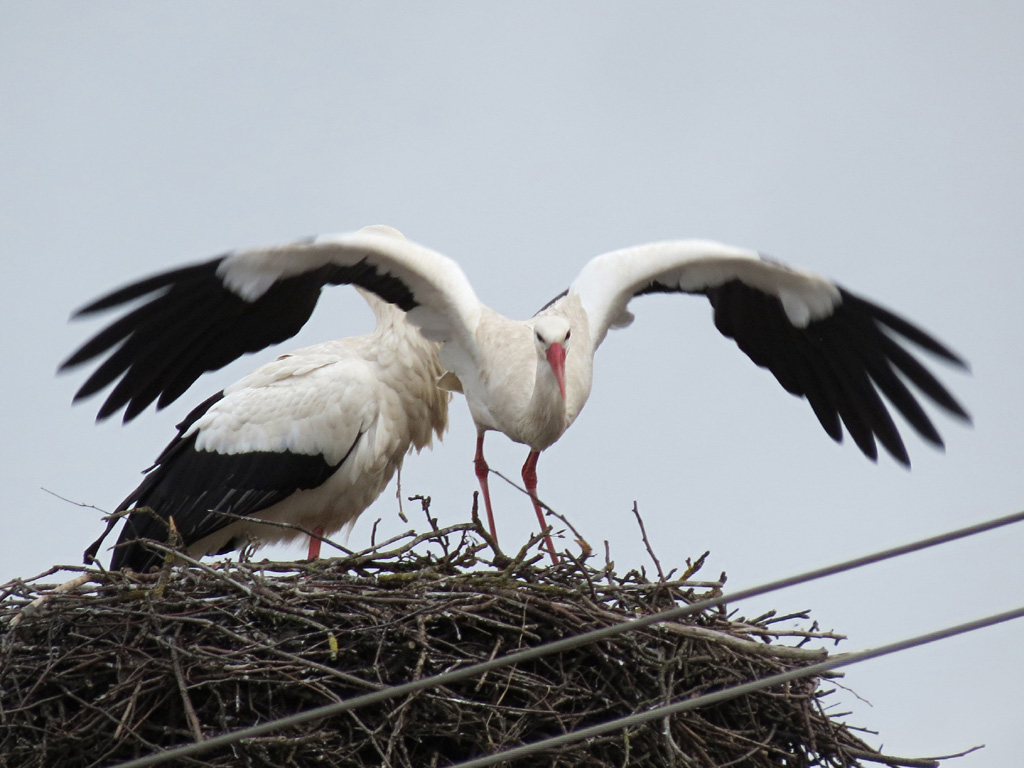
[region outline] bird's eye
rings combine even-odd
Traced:
[[[536,332],[535,334],[538,341],[542,343],[543,343],[544,340],[540,332]]]
[[[567,330],[567,332],[565,336],[565,340],[568,341],[571,336],[571,330]]]

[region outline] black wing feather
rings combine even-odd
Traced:
[[[225,287],[217,272],[226,256],[146,278],[100,298],[76,312],[78,318],[147,297],[141,304],[97,333],[61,365],[62,371],[112,351],[88,378],[75,395],[76,402],[118,381],[98,412],[101,420],[124,408],[124,422],[130,421],[156,400],[161,409],[185,392],[203,373],[223,367],[246,353],[257,351],[294,336],[309,319],[324,285],[351,284],[362,286],[407,311],[418,305],[410,289],[399,278],[380,272],[365,259],[351,266],[325,265],[309,272],[277,280],[260,298],[249,302]]]
[[[256,452],[232,454],[195,450],[196,434],[183,437],[193,423],[224,395],[219,393],[196,408],[178,427],[178,434],[163,451],[143,481],[118,507],[118,511],[131,510],[120,533],[111,562],[111,569],[128,567],[141,573],[162,561],[163,554],[145,545],[148,538],[166,544],[169,533],[169,519],[173,517],[177,531],[186,547],[235,522],[234,518],[221,514],[253,515],[285,499],[296,491],[317,487],[325,482],[348,458],[359,438],[336,465],[328,464],[322,455],[308,455],[284,452]],[[231,541],[219,554],[239,548],[245,543]]]
[[[782,387],[794,395],[806,397],[823,428],[837,442],[842,439],[843,425],[863,453],[873,460],[877,457],[877,441],[899,462],[909,466],[909,455],[882,394],[923,438],[941,447],[942,439],[916,397],[901,379],[897,371],[932,401],[952,414],[969,421],[969,415],[946,388],[899,342],[899,336],[955,365],[966,368],[964,361],[931,335],[888,310],[840,288],[841,301],[830,316],[810,322],[805,329],[792,326],[780,300],[736,279],[704,291],[713,306],[715,325],[722,334],[735,340],[740,349],[756,364],[771,371]],[[679,292],[677,287],[655,282],[636,293]]]
[[[929,334],[906,320],[886,309],[844,289],[840,289],[844,305],[854,310],[854,315],[870,317],[921,347],[946,360],[962,368],[968,368],[967,362]]]

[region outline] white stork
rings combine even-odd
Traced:
[[[376,329],[368,335],[331,341],[291,352],[259,368],[198,406],[178,426],[178,434],[161,454],[141,484],[116,509],[131,510],[114,549],[110,568],[129,567],[141,573],[161,560],[161,555],[143,544],[145,539],[169,540],[169,518],[190,555],[224,554],[253,542],[268,543],[299,537],[300,531],[237,520],[220,512],[287,523],[324,535],[350,524],[381,494],[411,448],[421,449],[446,430],[449,395],[435,385],[441,374],[437,343],[427,342],[399,308],[359,288],[376,316]],[[205,323],[175,325],[175,340],[186,345],[169,349],[146,345],[129,349],[137,366],[146,366],[152,384],[158,376],[165,403],[173,399],[170,387],[187,387],[202,369],[187,369],[189,353],[218,338],[217,329]],[[279,307],[300,328],[313,309],[313,301],[291,301]],[[156,392],[133,389],[126,421],[156,396]],[[186,271],[175,273],[176,288],[165,298],[177,303],[196,287],[183,276]],[[64,365],[73,365],[95,353],[85,347]],[[308,557],[319,556],[320,538],[311,537]],[[89,560],[116,520],[112,519],[107,531],[86,553]],[[249,328],[271,322],[269,317],[252,317]],[[395,231],[376,226],[378,236],[399,235]],[[124,394],[122,390],[106,402],[108,407]],[[290,319],[279,315],[273,319],[287,325]],[[95,303],[80,313],[99,310]]]
[[[357,284],[401,308],[428,339],[441,343],[442,387],[464,393],[478,430],[475,463],[493,533],[494,527],[483,448],[484,433],[494,429],[531,449],[521,472],[543,532],[547,528],[536,492],[537,457],[572,425],[590,394],[594,354],[609,329],[628,326],[633,318],[626,305],[635,297],[651,293],[704,294],[712,304],[716,326],[758,365],[769,369],[788,392],[807,398],[824,431],[840,442],[844,425],[866,457],[877,459],[876,438],[898,462],[909,466],[909,456],[880,392],[926,440],[941,448],[942,439],[904,379],[950,413],[969,421],[967,413],[935,377],[901,344],[901,337],[962,368],[963,361],[934,338],[907,321],[813,273],[793,269],[748,250],[707,241],[665,241],[627,248],[591,259],[568,288],[528,321],[509,320],[481,303],[457,263],[416,243],[371,232],[324,236],[279,247],[246,249],[130,285],[91,305],[89,311],[113,306],[162,291],[89,341],[71,362],[90,358],[123,341],[80,390],[82,396],[123,377],[101,410],[103,416],[126,404],[128,419],[159,396],[161,405],[173,399],[201,373],[297,332],[325,284]],[[545,542],[554,560],[556,553],[549,537]]]

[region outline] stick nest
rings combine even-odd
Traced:
[[[0,588],[0,767],[105,766],[520,650],[531,646],[719,594],[725,579],[695,580],[701,561],[651,582],[641,570],[618,575],[609,561],[600,568],[565,556],[559,566],[542,567],[533,548],[508,559],[486,543],[489,539],[477,523],[399,537],[361,553],[311,563],[221,562],[201,567],[168,566],[148,575],[81,569],[87,585],[65,592],[19,580]],[[807,614],[744,620],[718,608],[443,687],[432,689],[178,760],[173,765],[237,766],[444,766],[820,661],[839,636],[816,628],[781,630]],[[540,751],[516,766],[857,766],[864,760],[894,764],[827,714],[822,679],[810,678],[571,745]],[[46,594],[46,603],[23,610]]]

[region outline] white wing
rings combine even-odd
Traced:
[[[568,291],[577,294],[588,314],[595,348],[610,328],[626,326],[633,319],[626,306],[634,297],[651,293],[686,293],[706,295],[713,307],[716,327],[735,342],[757,365],[768,368],[787,391],[807,398],[824,429],[837,441],[842,438],[842,422],[866,456],[877,458],[876,437],[899,462],[909,464],[906,448],[879,393],[883,393],[924,438],[941,447],[941,437],[897,371],[944,409],[965,419],[970,419],[958,402],[892,334],[902,337],[963,368],[965,363],[937,340],[901,317],[845,290],[825,278],[762,258],[755,252],[710,241],[663,241],[597,256],[584,267]]]
[[[60,367],[65,369],[105,354],[106,358],[77,392],[75,400],[88,396],[120,379],[98,413],[102,419],[125,406],[124,421],[130,421],[156,399],[160,408],[174,401],[203,373],[220,368],[248,352],[256,351],[294,336],[311,315],[323,286],[342,284],[359,285],[404,310],[431,340],[454,340],[471,350],[481,306],[462,270],[453,260],[407,240],[391,228],[373,227],[350,234],[323,236],[282,246],[237,251],[200,264],[165,272],[129,285],[99,299],[78,311],[75,316],[87,315],[147,297],[144,302],[96,334]]]
[[[838,287],[823,277],[762,259],[757,252],[709,241],[688,240],[661,242],[637,246],[601,255],[588,262],[569,288],[579,295],[590,320],[595,347],[601,343],[609,328],[626,326],[632,319],[626,309],[628,302],[637,295],[655,292],[705,293],[730,281],[739,281],[751,288],[778,299],[794,327],[806,327],[810,321],[829,316],[841,300]]]

